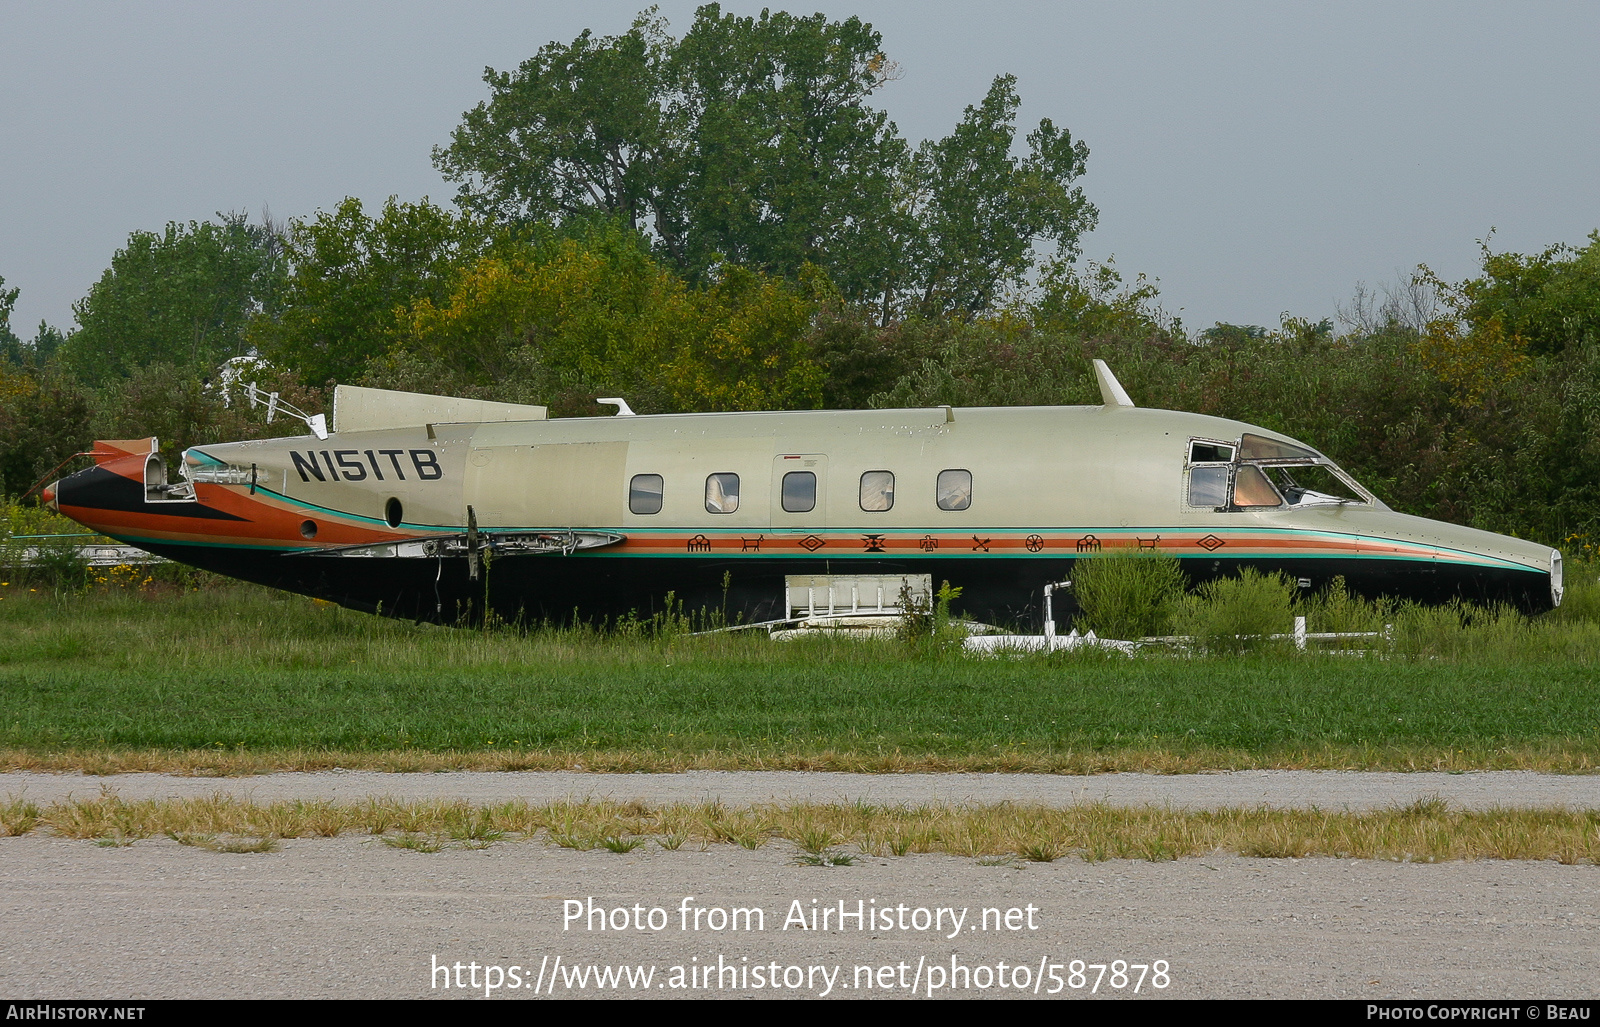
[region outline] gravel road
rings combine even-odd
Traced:
[[[1600,993],[1600,867],[1488,861],[1426,865],[1354,860],[1267,860],[1218,855],[1166,863],[1124,861],[999,865],[940,855],[864,859],[848,867],[796,866],[793,845],[669,852],[647,845],[625,855],[508,841],[483,850],[405,851],[362,838],[288,840],[273,854],[212,853],[159,838],[114,848],[38,834],[0,840],[0,994],[17,998],[484,997],[545,998],[555,977],[555,997],[962,997],[1031,996],[1085,999],[1098,971],[1072,979],[1071,963],[1167,964],[1165,989],[1148,970],[1136,997],[1131,976],[1116,989],[1108,970],[1095,998],[1586,998]],[[1600,805],[1600,779],[1523,774],[1412,775],[1252,772],[1178,777],[1116,775],[1088,778],[982,775],[685,774],[663,775],[337,773],[206,779],[158,776],[3,775],[0,792],[43,801],[112,789],[125,798],[228,793],[277,798],[620,798],[658,802],[715,797],[727,804],[803,799],[887,802],[1084,802],[1369,808],[1437,794],[1460,806]],[[713,929],[733,909],[761,910],[761,929]],[[634,968],[635,983],[599,984],[595,966]],[[815,931],[793,919],[827,908],[834,917]],[[836,915],[866,910],[867,930]]]
[[[786,772],[691,772],[678,774],[504,773],[459,772],[406,774],[337,771],[221,778],[144,774],[98,775],[29,773],[0,773],[0,795],[23,795],[41,803],[73,796],[90,799],[106,787],[125,799],[206,796],[222,793],[268,802],[283,799],[327,799],[354,801],[377,795],[406,799],[462,799],[483,803],[520,798],[533,802],[585,798],[642,799],[657,803],[718,799],[732,805],[795,801],[867,801],[883,804],[988,804],[1006,801],[1062,806],[1086,802],[1202,808],[1228,806],[1317,807],[1332,810],[1377,808],[1435,795],[1465,808],[1555,806],[1600,808],[1600,775],[1548,775],[1529,772],[1439,773],[1375,773],[1256,771],[1187,775],[1114,774],[1090,776],[1007,774],[925,774],[881,775]]]

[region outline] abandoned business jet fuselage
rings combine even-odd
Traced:
[[[1341,575],[1356,591],[1438,601],[1457,595],[1541,610],[1561,601],[1561,554],[1543,545],[1393,512],[1311,447],[1263,429],[1217,417],[1135,407],[1099,361],[1103,406],[651,415],[546,420],[544,409],[341,387],[336,394],[333,433],[310,436],[192,447],[183,455],[183,481],[170,484],[154,439],[96,443],[97,465],[53,484],[46,501],[96,531],[198,567],[383,614],[452,623],[490,611],[509,620],[588,618],[660,611],[673,594],[686,609],[719,609],[750,622],[786,616],[786,575],[924,575],[962,587],[957,610],[980,620],[1020,623],[1034,619],[1043,585],[1070,577],[1073,561],[1120,550],[1157,549],[1177,557],[1194,581],[1254,568],[1285,573],[1312,589]]]

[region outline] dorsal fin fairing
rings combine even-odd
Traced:
[[[1132,409],[1135,405],[1103,359],[1093,359],[1093,365],[1103,402],[1106,407],[1127,407]]]

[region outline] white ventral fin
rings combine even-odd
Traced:
[[[1093,365],[1104,405],[1108,407],[1127,407],[1132,409],[1135,405],[1106,363],[1100,359],[1093,359]]]

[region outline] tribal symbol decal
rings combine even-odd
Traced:
[[[1213,552],[1227,544],[1224,540],[1212,534],[1208,535],[1198,540],[1196,544],[1209,552]]]
[[[810,552],[814,552],[826,545],[826,541],[814,534],[810,534],[800,541],[798,544],[803,548]]]

